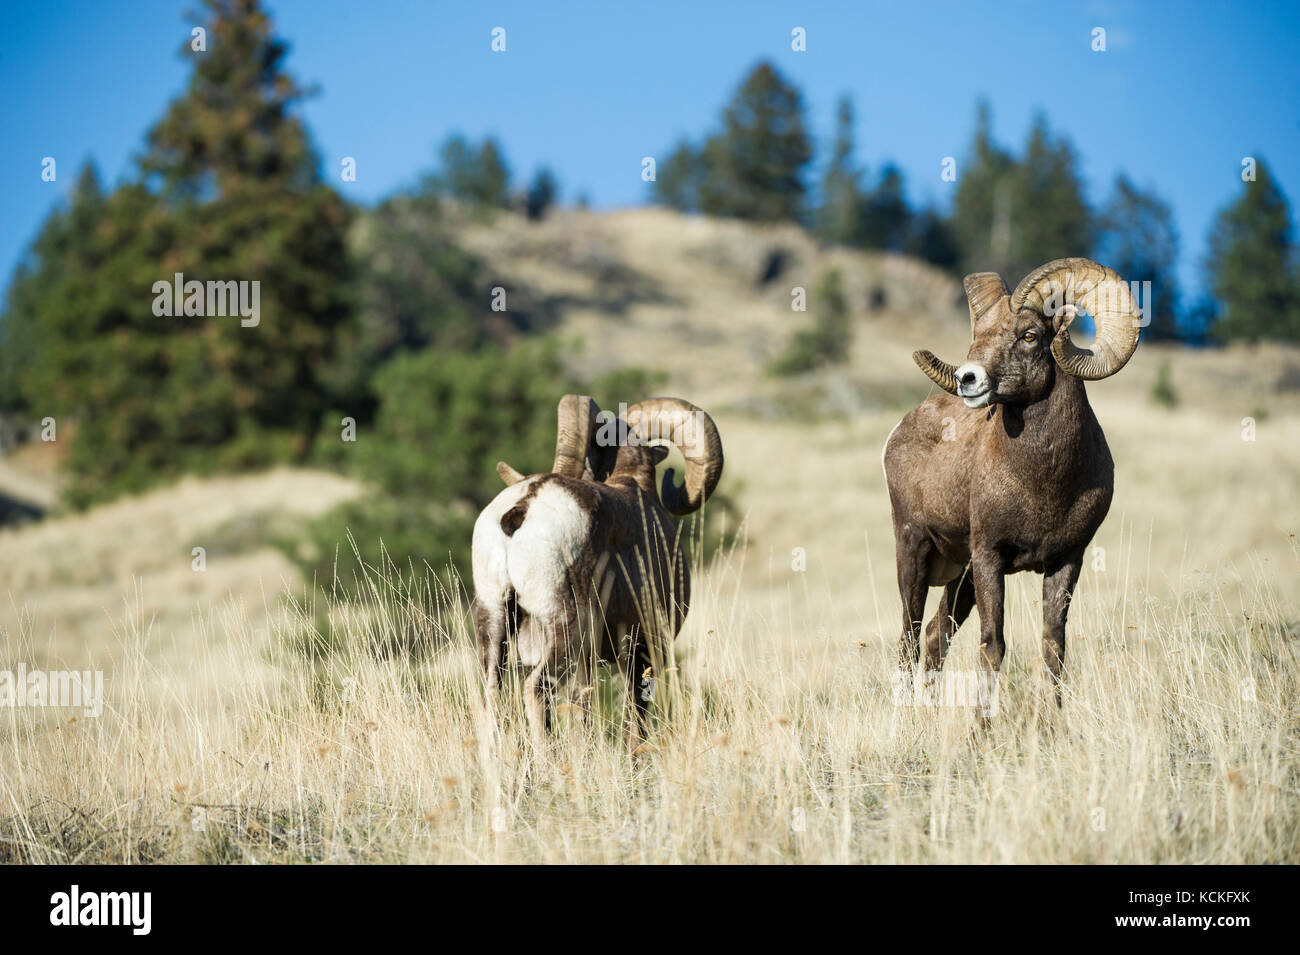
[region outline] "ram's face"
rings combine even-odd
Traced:
[[[957,393],[969,408],[978,408],[998,403],[1021,404],[1040,400],[1051,390],[1055,371],[1050,344],[1056,329],[1053,324],[1033,310],[1027,308],[1012,312],[1006,299],[997,307],[989,310],[977,323],[966,363],[956,369]]]

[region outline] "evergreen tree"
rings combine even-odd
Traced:
[[[339,414],[349,414],[360,422],[370,421],[377,403],[373,379],[378,369],[398,355],[432,348],[442,352],[472,352],[492,340],[489,327],[493,313],[488,310],[488,282],[483,263],[456,243],[447,226],[439,198],[426,192],[395,195],[363,214],[352,234],[352,251],[356,264],[356,320],[347,330],[327,377]]]
[[[724,111],[723,130],[709,139],[704,148],[703,162],[707,174],[700,183],[700,206],[704,213],[765,221],[798,220],[803,215],[805,190],[804,171],[812,157],[812,148],[806,131],[802,94],[766,61],[754,68]]]
[[[682,139],[663,163],[658,165],[653,189],[654,199],[658,203],[683,212],[698,211],[700,204],[700,187],[705,174],[700,153],[686,140]]]
[[[254,466],[303,457],[330,397],[321,374],[334,355],[338,333],[351,320],[345,235],[350,213],[340,198],[321,182],[306,131],[289,109],[305,92],[282,71],[287,47],[272,35],[270,20],[255,0],[207,0],[207,52],[187,52],[195,63],[188,87],[148,134],[148,150],[140,160],[141,182],[127,184],[104,200],[90,254],[64,262],[69,274],[59,295],[46,295],[42,307],[45,341],[24,391],[77,423],[68,460],[70,499],[77,504],[148,486],[185,471]],[[240,315],[160,315],[160,302],[175,303],[155,285],[170,285],[178,272],[188,281],[246,283],[249,294],[257,282],[257,325],[246,325]]]
[[[1022,159],[1013,172],[1010,263],[1003,275],[1013,282],[1040,264],[1057,258],[1087,254],[1093,247],[1092,213],[1085,199],[1075,151],[1066,138],[1052,136],[1045,118],[1040,115],[1034,121]]]
[[[1180,295],[1176,271],[1179,242],[1170,206],[1153,193],[1141,190],[1121,173],[1116,180],[1113,194],[1101,216],[1098,241],[1095,257],[1131,282],[1150,282],[1150,299],[1141,298],[1142,306],[1150,308],[1150,324],[1141,333],[1145,340],[1167,340],[1181,337],[1176,321]]]
[[[951,227],[961,250],[961,271],[966,272],[993,270],[1008,276],[1012,269],[1011,229],[1014,159],[992,141],[991,114],[987,102],[981,101],[977,107],[976,129],[970,155],[960,163]]]
[[[441,168],[427,182],[430,191],[482,208],[504,208],[509,205],[511,175],[501,149],[493,138],[487,137],[476,149],[461,134],[454,134],[446,140],[440,150]]]
[[[62,308],[79,289],[86,290],[83,277],[92,273],[100,260],[98,233],[104,212],[105,199],[94,164],[88,161],[80,170],[67,207],[57,207],[50,213],[12,278],[0,324],[0,411],[18,412],[42,417],[57,410],[43,401],[50,369],[46,367],[51,341],[45,315],[49,310]]]
[[[558,185],[555,177],[549,168],[543,167],[536,171],[527,191],[525,199],[525,211],[530,220],[539,220],[543,218],[555,202],[558,196]]]
[[[977,109],[976,133],[971,153],[961,173],[954,205],[953,232],[962,251],[962,271],[996,271],[1013,284],[1035,267],[1054,258],[1087,254],[1094,247],[1092,214],[1084,195],[1076,154],[1067,139],[1053,136],[1044,117],[1038,116],[1032,125],[1023,156],[1019,161],[994,144],[991,134],[991,119],[987,103],[981,102]]]
[[[479,150],[478,163],[479,168],[478,191],[473,197],[484,206],[504,208],[509,205],[511,175],[501,150],[494,138],[487,137]]]
[[[945,270],[955,270],[960,260],[960,249],[949,222],[932,208],[927,208],[912,216],[904,251],[908,254],[918,257]]]
[[[911,224],[911,212],[905,199],[902,172],[892,162],[883,168],[879,184],[862,200],[855,244],[868,248],[892,251],[902,251],[906,244]]]
[[[1300,301],[1289,202],[1265,161],[1257,160],[1255,181],[1244,182],[1242,196],[1220,213],[1210,235],[1207,269],[1220,312],[1212,328],[1215,338],[1221,341],[1256,341],[1265,340],[1300,341]]]
[[[853,112],[851,99],[844,95],[837,105],[837,127],[832,149],[831,160],[821,183],[820,202],[816,217],[816,231],[824,241],[835,244],[851,244],[859,240],[860,216],[863,198],[860,181],[862,174],[854,163]]]

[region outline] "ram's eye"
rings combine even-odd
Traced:
[[[1037,331],[1031,330],[1024,333],[1022,340],[1028,343],[1033,343],[1038,338]]]

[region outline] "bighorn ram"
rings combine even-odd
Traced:
[[[627,722],[629,743],[642,731],[648,696],[637,683],[653,657],[659,660],[680,629],[690,600],[690,573],[670,514],[683,515],[697,510],[714,490],[722,473],[723,453],[716,427],[704,410],[677,398],[655,398],[632,405],[622,418],[600,410],[590,397],[567,395],[560,401],[556,454],[552,472],[525,477],[502,461],[497,470],[508,486],[483,510],[475,525],[472,550],[475,625],[486,682],[486,703],[492,715],[512,641],[519,661],[529,670],[525,683],[525,709],[533,738],[541,743],[551,717],[551,695],[561,682],[587,681],[587,662],[596,658],[616,663],[626,678],[634,715]],[[657,496],[654,470],[669,450],[650,441],[669,440],[681,450],[685,463],[685,485],[676,487],[669,468]]]
[[[980,613],[980,670],[988,688],[1003,660],[1004,575],[1028,570],[1043,573],[1043,652],[1051,691],[1060,706],[1066,618],[1087,545],[1107,514],[1113,491],[1113,462],[1102,431],[1088,401],[1083,382],[1112,376],[1124,366],[1137,347],[1142,315],[1128,285],[1113,271],[1083,257],[1052,261],[1031,272],[1011,293],[997,273],[974,273],[963,280],[971,318],[972,343],[965,364],[956,369],[923,350],[912,359],[946,394],[930,397],[904,417],[885,442],[883,463],[891,501],[903,622],[899,654],[902,677],[911,677],[920,655],[920,633],[928,586],[944,587],[938,611],[926,629],[924,672],[939,671],[953,635],[975,605]],[[1090,350],[1074,346],[1067,330],[1080,310],[1094,316],[1097,337]]]

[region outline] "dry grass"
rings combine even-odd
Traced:
[[[1172,607],[1144,605],[1138,572],[1124,560],[1113,572],[1128,583],[1103,597],[1088,581],[1072,618],[1068,697],[1059,721],[1039,703],[1033,640],[1037,614],[1029,586],[1012,587],[1008,623],[1013,636],[996,727],[973,743],[969,708],[894,706],[889,678],[892,640],[853,641],[811,628],[833,596],[817,585],[762,601],[747,597],[741,550],[719,557],[708,574],[657,700],[661,717],[650,745],[630,760],[617,741],[618,695],[598,691],[591,726],[571,717],[546,753],[531,750],[518,713],[498,733],[480,721],[472,639],[460,600],[443,592],[430,650],[410,656],[375,653],[386,633],[428,623],[429,598],[407,601],[379,577],[361,606],[339,611],[332,652],[311,664],[295,650],[313,616],[281,608],[267,641],[237,613],[218,615],[200,635],[187,668],[163,670],[148,663],[149,636],[127,614],[116,633],[122,655],[108,675],[108,707],[101,718],[57,720],[51,710],[3,712],[0,859],[31,862],[362,861],[437,862],[1296,862],[1300,826],[1297,639],[1283,627],[1288,611],[1260,577],[1247,584],[1249,617],[1228,608],[1213,588],[1180,590]],[[262,683],[230,679],[270,661],[279,677]],[[959,641],[949,668],[971,667],[970,639]]]
[[[165,490],[122,499],[80,515],[56,517],[15,530],[0,531],[0,632],[9,634],[0,668],[13,664],[16,634],[25,628],[32,636],[28,666],[54,667],[57,660],[84,660],[118,653],[111,635],[116,617],[126,609],[135,615],[134,625],[148,628],[150,642],[177,649],[176,662],[184,664],[198,636],[199,619],[213,614],[235,594],[245,611],[260,617],[268,598],[273,605],[286,584],[297,581],[296,569],[280,552],[264,543],[264,530],[278,520],[314,516],[361,493],[358,483],[332,474],[282,468],[262,474],[202,480],[190,477]],[[203,547],[206,570],[195,573],[193,549]]]
[[[657,697],[662,714],[650,745],[632,761],[615,738],[620,696],[601,686],[591,727],[570,715],[547,753],[531,751],[518,712],[498,734],[478,719],[479,684],[463,592],[441,592],[426,568],[411,590],[392,573],[377,576],[363,602],[298,606],[299,579],[279,553],[230,539],[288,509],[311,514],[360,492],[350,481],[300,472],[194,482],[94,511],[0,534],[0,665],[104,669],[107,708],[97,720],[60,710],[0,709],[0,861],[925,862],[1300,862],[1300,555],[1300,392],[1291,387],[1300,352],[1277,348],[1198,353],[1146,344],[1122,374],[1089,387],[1117,463],[1116,498],[1082,578],[1068,626],[1066,703],[1058,722],[1038,704],[1039,578],[1010,579],[1002,709],[989,736],[972,744],[969,708],[894,706],[891,680],[899,611],[880,447],[905,405],[927,389],[907,357],[918,346],[954,358],[965,352],[966,320],[951,281],[903,260],[817,249],[802,236],[635,210],[604,216],[578,214],[471,235],[479,250],[530,271],[545,293],[567,301],[562,330],[588,336],[587,362],[662,365],[671,388],[713,412],[727,448],[727,485],[747,515],[743,542],[696,574],[696,599]],[[772,381],[760,371],[793,328],[790,285],[810,287],[832,261],[852,274],[855,338],[847,365],[804,381]],[[619,296],[629,269],[663,294],[631,299],[616,316],[592,304]],[[1149,400],[1157,367],[1168,361],[1181,403],[1169,411]],[[774,243],[790,255],[786,275],[764,287],[752,278]],[[974,667],[974,618],[958,633],[949,669]],[[209,547],[207,572],[190,570],[194,545]],[[873,313],[864,299],[878,285],[892,304]],[[329,649],[303,653],[318,629],[329,637]],[[1242,418],[1257,419],[1256,441],[1242,441]]]

